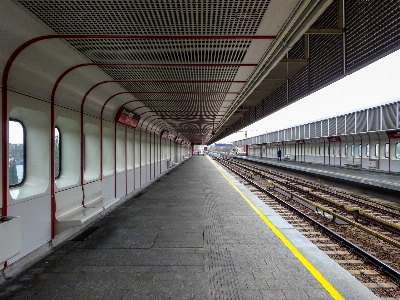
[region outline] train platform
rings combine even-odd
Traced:
[[[392,172],[391,173],[374,170],[363,169],[359,168],[350,168],[341,166],[314,164],[310,163],[293,161],[284,161],[286,160],[279,161],[276,159],[245,156],[238,156],[237,159],[242,159],[256,162],[280,168],[312,175],[316,175],[320,177],[329,178],[335,180],[340,180],[355,183],[360,186],[378,189],[384,189],[388,191],[396,191],[400,192],[400,174]]]
[[[18,276],[0,286],[0,299],[253,299],[378,299],[372,292],[314,245],[246,188],[206,156],[193,156],[174,168],[151,185],[73,238],[54,249],[52,253]]]

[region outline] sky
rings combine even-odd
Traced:
[[[274,131],[331,117],[373,106],[377,106],[384,103],[393,102],[400,99],[400,49],[390,55],[386,56],[362,69],[347,76],[318,91],[271,115],[241,130],[242,132],[235,133],[217,142],[218,143],[228,143],[246,138],[243,131],[247,131],[247,137],[257,136],[269,132]]]
[[[227,143],[246,138],[243,131],[247,130],[247,136],[250,137],[322,119],[362,109],[367,107],[376,106],[384,103],[393,102],[400,99],[400,50],[397,51],[342,79],[326,87],[263,119],[241,130],[242,132],[235,133],[217,142],[218,143]],[[9,143],[21,143],[22,139],[21,128],[10,122]]]

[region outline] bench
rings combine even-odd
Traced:
[[[367,168],[371,170],[372,169],[377,169],[378,167],[378,160],[376,159],[370,159],[368,162]]]
[[[344,165],[344,166],[354,168],[360,168],[361,166],[361,159],[359,158],[354,158],[354,160],[352,157],[348,158],[347,159],[347,160],[345,164]]]
[[[108,208],[120,199],[114,198],[104,198],[102,194],[103,194],[103,190],[102,183],[100,180],[98,180],[84,185],[85,195],[84,206],[87,208],[94,208],[103,207],[101,208],[106,209]]]
[[[56,223],[55,226],[56,234],[60,233],[74,226],[79,226],[95,217],[119,200],[114,198],[108,199],[102,198],[102,185],[100,180],[89,183],[84,186],[85,190],[85,202],[83,206],[83,196],[82,187],[78,186],[55,193],[56,211],[55,215],[56,219]]]
[[[291,155],[290,154],[286,154],[285,156],[284,154],[283,160],[288,161],[292,160]]]
[[[362,166],[359,164],[347,163],[343,165],[347,166],[345,167],[359,168]]]
[[[77,186],[70,189],[65,190],[55,193],[56,211],[55,215],[56,219],[55,230],[56,234],[60,233],[72,227],[81,225],[103,211],[103,207],[91,208],[85,208],[82,204],[83,198],[83,194],[81,186]]]

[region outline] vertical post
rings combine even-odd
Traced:
[[[128,177],[127,160],[127,128],[125,125],[125,188],[126,186],[125,191],[125,195],[129,194],[128,193]]]
[[[151,133],[150,131],[149,138],[150,136],[149,147],[149,162],[150,178],[149,177],[150,181],[152,179],[151,176],[152,172],[151,174],[151,167],[152,155],[151,155],[152,153],[151,148],[152,150],[151,143]],[[146,133],[146,139],[147,137],[147,132]],[[147,127],[146,126],[146,131],[147,131]],[[147,171],[147,166],[146,169]],[[147,177],[147,174],[146,175]]]
[[[389,138],[389,149],[388,153],[389,151],[388,156],[388,171],[390,174],[391,162],[391,138]]]
[[[194,153],[194,144],[192,144],[191,147],[191,154],[193,157]]]
[[[380,142],[380,138],[379,134],[377,134],[378,136],[378,146],[379,144],[378,149],[378,156],[377,154],[378,158],[377,169],[380,169],[380,152],[381,154],[380,147],[381,147]],[[376,146],[374,146],[375,150],[375,154],[376,152]]]
[[[136,168],[135,170],[136,166],[136,129],[134,129],[133,132],[133,190],[137,189],[136,188]]]
[[[343,54],[342,58],[343,62],[342,69],[343,67],[343,75],[346,75],[346,34],[344,30],[345,26],[345,5],[344,1],[346,0],[337,0],[338,2],[338,27],[341,29],[343,29],[342,40],[342,48]]]
[[[117,149],[116,149],[117,147],[117,124],[118,123],[114,122],[114,198],[117,198],[117,174],[116,165],[117,153],[116,155]]]
[[[360,158],[360,168],[362,168],[363,164],[363,142],[361,134],[360,136],[359,134],[360,138],[361,151],[360,155],[361,153]],[[389,156],[390,158],[390,155]]]
[[[154,152],[154,157],[153,172],[153,176],[155,179],[156,175],[156,134],[157,133],[153,132],[153,140],[154,146],[153,144]]]
[[[331,165],[331,144],[329,140],[328,143],[328,164]]]
[[[249,156],[249,145],[247,145],[245,146],[246,156]]]

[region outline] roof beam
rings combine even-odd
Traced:
[[[340,28],[333,28],[331,29],[309,29],[304,33],[307,34],[332,34],[337,35],[344,34],[344,29]]]

